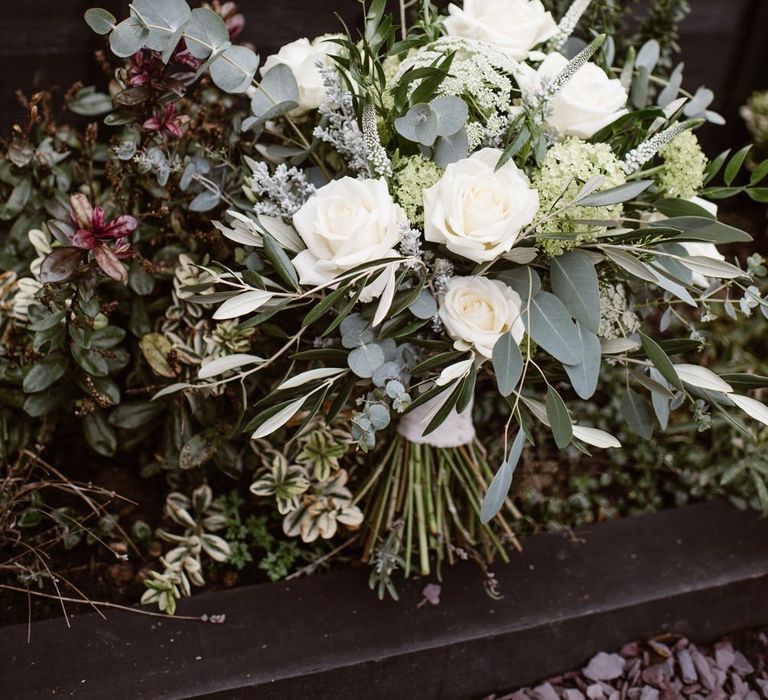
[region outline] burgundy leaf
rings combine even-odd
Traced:
[[[65,281],[71,277],[77,269],[81,261],[83,253],[79,248],[68,246],[55,249],[45,257],[41,265],[40,272],[40,278],[43,283],[53,283]]]
[[[103,246],[94,247],[93,253],[97,263],[103,272],[116,281],[123,283],[127,282],[127,269],[110,249]]]
[[[70,202],[72,210],[72,215],[73,221],[78,228],[88,230],[92,228],[93,214],[93,208],[87,197],[83,193],[78,193],[70,196]]]
[[[137,228],[138,222],[133,216],[127,215],[121,215],[106,226],[103,231],[102,236],[118,239],[127,237]]]
[[[55,220],[49,220],[47,223],[47,227],[56,240],[64,246],[71,246],[74,234],[74,230],[70,224],[66,222]]]

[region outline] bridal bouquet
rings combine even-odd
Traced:
[[[217,258],[216,248],[182,254],[184,272],[174,282],[175,301],[241,339],[217,354],[199,352],[182,373],[174,368],[190,353],[180,336],[163,335],[144,356],[168,370],[150,405],[173,407],[227,397],[238,408],[218,433],[244,433],[259,459],[250,492],[275,501],[286,535],[309,542],[359,528],[364,560],[373,563],[371,586],[394,594],[392,571],[429,573],[444,561],[472,557],[483,565],[516,543],[514,519],[521,517],[509,494],[515,468],[536,440],[571,452],[621,448],[615,435],[592,425],[583,404],[599,400],[601,379],[621,388],[621,416],[632,431],[649,440],[687,409],[700,425],[714,411],[748,434],[742,414],[768,425],[768,409],[746,393],[767,383],[748,374],[716,374],[701,360],[707,324],[722,311],[733,318],[768,309],[754,278],[766,274],[758,255],[742,261],[716,247],[748,252],[749,234],[718,221],[716,201],[740,193],[766,202],[768,163],[758,165],[745,185],[737,185],[748,149],[707,161],[694,132],[705,123],[721,124],[708,89],[683,90],[683,64],[668,70],[659,41],[649,40],[636,51],[606,35],[578,28],[590,0],[575,0],[563,16],[554,16],[540,0],[466,0],[441,16],[429,2],[420,2],[413,23],[396,26],[381,0],[367,6],[362,31],[296,40],[262,62],[250,48],[235,45],[220,8],[190,8],[184,0],[136,0],[122,22],[104,10],[88,10],[86,19],[120,57],[134,57],[122,95],[127,105],[164,62],[186,65],[186,81],[212,81],[219,90],[249,99],[249,113],[237,119],[239,145],[214,179],[203,153],[169,161],[168,170],[197,187],[197,212],[229,207],[212,225],[234,254]],[[123,284],[138,220],[127,212],[110,219],[77,193],[68,219],[49,222],[36,289],[66,281],[84,269]],[[223,526],[208,492],[196,500],[172,493],[167,507],[174,522],[189,529],[166,559],[167,571],[150,580],[147,601],[176,596],[200,579],[200,547],[218,562],[227,557],[226,541],[205,531]],[[141,128],[174,139],[186,128],[169,83],[167,101]],[[181,452],[216,454],[215,426]],[[206,462],[187,458],[186,469]]]

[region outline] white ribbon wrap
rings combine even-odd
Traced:
[[[438,448],[450,448],[462,446],[472,443],[476,435],[472,417],[473,400],[460,414],[454,408],[441,425],[425,437],[423,433],[436,412],[445,400],[446,396],[443,392],[404,415],[400,420],[397,429],[399,435],[414,443],[427,445]]]

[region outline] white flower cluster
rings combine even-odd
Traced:
[[[295,167],[289,167],[281,162],[272,174],[265,162],[251,162],[252,175],[248,181],[249,186],[260,199],[254,206],[255,213],[286,219],[290,219],[315,192],[315,187],[307,181],[305,172]]]
[[[614,283],[602,280],[599,286],[601,316],[599,330],[599,336],[607,340],[626,337],[638,331],[641,325],[640,319],[630,307],[628,300],[625,286],[620,283]]]
[[[516,70],[517,62],[495,47],[487,42],[454,36],[441,38],[404,60],[393,77],[392,84],[397,84],[406,71],[412,68],[427,68],[453,51],[454,56],[449,75],[441,84],[437,92],[442,95],[471,96],[473,104],[485,115],[481,121],[470,121],[467,125],[470,151],[482,146],[499,145],[509,122],[509,117],[517,112],[513,102],[513,81],[511,77]],[[411,90],[415,89],[417,83],[413,82]]]
[[[368,178],[372,175],[369,163],[369,152],[364,135],[357,122],[351,93],[344,88],[338,70],[332,66],[318,66],[323,79],[326,97],[318,109],[323,118],[313,132],[314,137],[332,146],[344,160],[350,171],[359,176]]]

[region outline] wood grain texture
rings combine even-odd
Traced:
[[[54,697],[150,699],[191,698],[257,698],[267,700],[418,698],[422,700],[458,700],[531,684],[567,669],[581,667],[596,651],[618,649],[624,642],[674,630],[697,643],[711,641],[740,628],[768,623],[768,560],[765,555],[768,521],[718,501],[581,528],[573,539],[561,534],[538,535],[525,539],[523,553],[513,555],[510,565],[493,566],[502,598],[494,600],[483,591],[483,573],[469,561],[444,570],[440,605],[419,604],[425,580],[400,583],[401,602],[377,600],[366,584],[367,570],[347,570],[298,580],[198,595],[181,603],[180,614],[226,613],[226,623],[217,625],[156,619],[108,610],[106,622],[94,614],[72,616],[69,630],[61,618],[33,624],[28,645],[26,624],[0,629],[0,698],[32,700]]]

